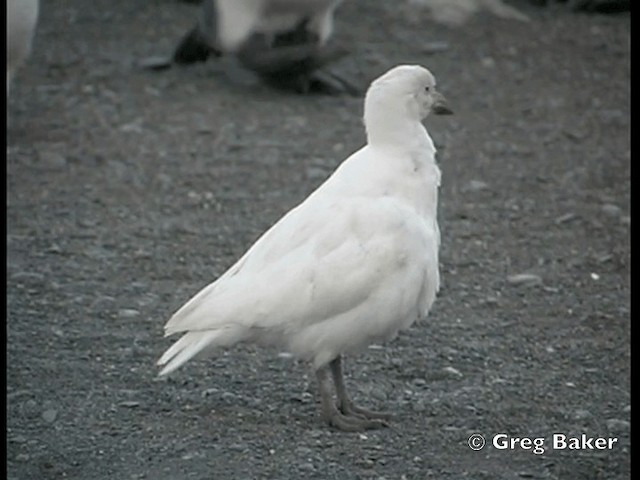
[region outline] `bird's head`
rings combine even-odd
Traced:
[[[415,65],[401,65],[393,68],[372,82],[365,97],[365,122],[368,116],[376,117],[380,116],[388,118],[390,122],[398,120],[392,117],[394,112],[413,120],[422,121],[429,113],[440,114],[452,114],[445,97],[436,90],[436,80],[429,70],[421,66]]]

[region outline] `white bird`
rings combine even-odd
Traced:
[[[38,16],[39,4],[38,0],[7,0],[7,99],[9,94],[10,84],[17,70],[24,62],[31,50],[32,39],[34,34]]]
[[[347,395],[341,367],[341,355],[358,351],[373,343],[391,339],[418,320],[426,317],[440,287],[438,257],[440,235],[437,220],[437,204],[440,171],[435,161],[436,148],[421,121],[430,113],[451,113],[444,98],[436,89],[434,76],[422,66],[400,65],[373,81],[365,96],[364,117],[368,143],[343,162],[335,172],[304,201],[285,215],[258,239],[242,258],[217,280],[203,289],[175,313],[165,326],[165,335],[184,334],[161,357],[157,364],[165,366],[159,375],[169,374],[200,352],[244,342],[276,346],[312,363],[317,375],[324,420],[336,428],[353,431],[385,426],[388,414],[372,412],[355,406]],[[329,376],[334,379],[338,403],[334,405]]]
[[[233,56],[245,67],[257,74],[268,83],[279,88],[303,93],[314,92],[360,94],[359,88],[347,79],[330,70],[322,71],[324,66],[348,54],[347,50],[339,45],[327,45],[333,31],[335,11],[343,0],[204,0],[198,22],[181,40],[171,57],[153,57],[144,61],[143,66],[157,70],[167,68],[173,64],[189,64],[206,61],[210,56]]]
[[[237,53],[247,41],[251,35],[258,34],[266,36],[272,43],[279,33],[296,31],[301,21],[307,20],[307,31],[315,35],[319,44],[325,44],[333,32],[333,18],[334,12],[342,0],[205,0],[203,4],[203,14],[200,19],[201,32],[207,40],[210,46],[222,52],[231,53]]]

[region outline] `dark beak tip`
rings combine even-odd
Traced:
[[[433,113],[437,115],[453,115],[454,113],[448,106],[442,105],[435,105],[433,109]]]

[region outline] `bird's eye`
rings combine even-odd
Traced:
[[[430,87],[428,86],[425,87],[425,92],[429,92],[430,91]]]

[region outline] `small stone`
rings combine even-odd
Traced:
[[[455,368],[451,366],[448,366],[443,369],[444,372],[450,375],[458,377],[462,377],[463,375],[460,371]]]
[[[217,394],[219,391],[219,389],[212,387],[213,388],[208,388],[203,391],[201,395],[203,397],[208,397],[208,396]]]
[[[312,454],[312,450],[310,448],[304,447],[300,446],[302,447],[298,447],[295,449],[297,454],[304,456],[308,456]]]
[[[524,273],[520,274],[516,274],[508,276],[507,279],[508,282],[513,285],[520,285],[533,286],[542,284],[542,279],[540,276],[533,274]]]
[[[423,53],[427,54],[431,54],[443,52],[449,49],[449,43],[445,41],[433,41],[431,42],[427,42],[421,45],[421,49]]]
[[[22,404],[22,408],[25,414],[29,416],[33,417],[37,416],[38,405],[36,401],[33,399],[28,399]]]
[[[55,253],[57,254],[62,253],[62,248],[58,245],[54,243],[50,245],[47,251],[49,253]]]
[[[136,401],[122,401],[124,402],[120,402],[119,405],[120,406],[128,408],[134,408],[139,406],[140,404],[140,402]]]
[[[16,436],[9,438],[9,441],[13,443],[17,443],[20,444],[25,443],[27,442],[27,438],[25,436],[21,435],[16,435]]]
[[[56,420],[58,413],[55,409],[47,409],[49,410],[45,410],[42,414],[42,419],[48,423],[52,423]]]
[[[137,310],[133,309],[121,309],[119,312],[119,316],[122,318],[132,318],[136,317],[141,313]]]
[[[616,217],[620,215],[621,211],[620,207],[616,205],[612,204],[606,204],[601,206],[601,208],[604,213],[611,216],[615,216]]]
[[[234,393],[230,392],[223,392],[220,396],[221,399],[226,401],[233,402],[238,398]]]
[[[41,274],[36,272],[20,271],[12,275],[11,276],[12,280],[21,281],[21,280],[26,281],[42,281],[45,277]]]
[[[574,412],[573,417],[576,420],[584,420],[592,417],[592,416],[591,412],[585,409],[579,409]]]
[[[306,175],[309,180],[322,180],[328,177],[329,173],[326,169],[319,167],[311,166],[306,169]]]
[[[575,214],[576,213],[570,212],[556,218],[554,222],[556,223],[554,224],[560,225],[571,221],[579,217]]]
[[[607,429],[612,432],[627,432],[630,428],[630,422],[625,420],[612,418],[614,419],[608,419],[606,422]]]
[[[315,468],[313,464],[309,462],[305,462],[299,466],[299,469],[307,472],[311,472],[315,471]]]
[[[467,191],[475,192],[487,189],[489,188],[489,186],[486,182],[479,180],[471,180],[468,184],[466,188]]]
[[[173,62],[171,58],[167,56],[152,56],[141,60],[138,64],[140,68],[157,71],[166,69],[170,68]]]
[[[391,359],[390,363],[395,367],[400,367],[404,364],[403,363],[402,359],[395,357]]]
[[[415,401],[411,406],[412,410],[417,413],[420,413],[425,411],[426,409],[424,402],[420,401]]]
[[[67,159],[62,155],[56,152],[46,151],[48,152],[40,152],[39,157],[41,161],[45,166],[55,170],[64,169],[67,165]]]
[[[493,58],[489,57],[483,57],[481,61],[483,67],[488,68],[494,68],[495,66],[495,61]]]
[[[370,392],[370,396],[374,399],[382,402],[386,402],[388,399],[388,397],[385,391],[381,388],[373,387]]]

